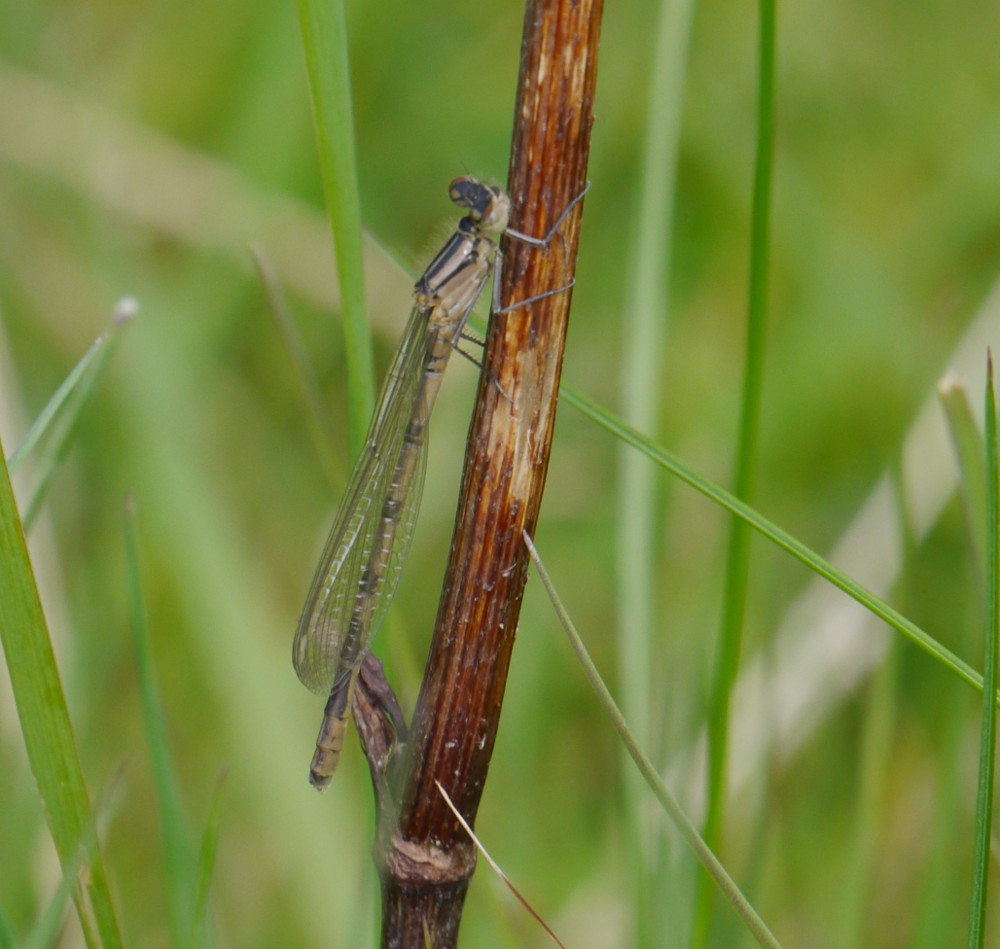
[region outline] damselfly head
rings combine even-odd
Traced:
[[[482,230],[488,233],[501,233],[507,228],[510,209],[510,203],[505,193],[500,188],[483,183],[470,176],[463,176],[453,180],[449,188],[449,195],[452,201],[459,206],[468,209],[470,218],[478,224]]]

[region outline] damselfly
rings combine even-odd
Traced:
[[[314,693],[329,694],[310,770],[310,781],[319,791],[328,788],[341,753],[356,674],[368,645],[384,619],[395,590],[411,540],[424,479],[426,430],[445,366],[498,258],[497,238],[504,233],[536,246],[545,247],[582,193],[565,210],[545,238],[530,237],[508,228],[510,201],[500,189],[463,176],[451,182],[450,200],[469,212],[417,282],[413,309],[380,391],[363,451],[353,470],[305,602],[293,643],[293,663],[300,680]]]

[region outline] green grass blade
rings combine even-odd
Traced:
[[[563,627],[602,705],[605,709],[631,757],[667,815],[677,828],[703,866],[717,884],[759,944],[774,949],[780,945],[774,936],[707,845],[664,783],[657,770],[636,742],[621,712],[599,673],[558,595],[529,535],[525,531],[523,539]]]
[[[137,303],[128,297],[117,305],[110,328],[98,338],[49,401],[13,455],[11,461],[11,470],[46,437],[47,440],[33,492],[24,507],[23,521],[24,529],[29,531],[47,496],[48,489],[55,474],[60,469],[73,440],[80,415],[116,352],[121,338],[120,332],[132,319],[137,311]]]
[[[991,355],[988,359],[985,414],[987,536],[986,541],[986,613],[984,675],[984,696],[989,696],[996,689],[998,639],[1000,635],[1000,600],[997,595],[1000,581],[1000,496],[996,412]],[[985,697],[983,702],[975,826],[975,837],[969,932],[967,944],[970,949],[982,949],[985,939],[988,873],[989,869],[995,761],[996,713],[995,704]]]
[[[579,392],[564,384],[560,388],[561,398],[613,434],[642,452],[695,489],[744,520],[753,528],[855,600],[875,615],[908,638],[929,655],[969,684],[981,690],[984,680],[974,669],[924,631],[867,589],[834,567],[826,560],[730,493],[699,475],[669,452],[635,431]]]
[[[775,56],[775,13],[773,0],[759,0],[757,144],[752,203],[746,352],[734,488],[735,495],[750,505],[753,501],[756,475],[768,308],[769,229],[773,162],[773,112]],[[708,774],[705,838],[716,849],[721,839],[726,785],[730,701],[737,674],[742,646],[749,567],[750,526],[738,518],[731,521],[727,550],[720,635],[707,713]],[[708,940],[713,893],[704,874],[698,886],[693,945],[704,946]]]
[[[80,383],[87,370],[94,362],[107,340],[107,333],[98,337],[56,391],[30,427],[21,442],[7,460],[8,469],[11,474],[16,473],[23,461],[38,444],[53,424],[60,411]]]
[[[94,825],[68,711],[3,455],[0,451],[0,634],[30,764],[43,801],[50,829],[65,874],[72,866],[82,841],[88,850],[88,866],[82,874],[75,896],[80,921],[88,946],[110,949],[122,946],[102,858],[93,829]]]
[[[108,342],[117,336],[117,331],[129,322],[136,312],[137,306],[132,299],[119,302],[110,328],[98,337],[52,396],[8,460],[9,471],[13,476],[24,459],[53,427],[63,409],[70,407],[72,398],[82,390],[86,393],[91,390],[95,378],[99,378],[108,361]]]
[[[227,772],[222,772],[217,782],[202,843],[198,864],[198,875],[195,893],[190,944],[191,949],[198,949],[203,943],[203,935],[207,914],[209,889],[215,863],[222,810],[222,796]]]
[[[312,97],[322,176],[335,247],[338,278],[340,284],[348,369],[350,436],[352,456],[359,454],[374,405],[374,375],[371,337],[367,317],[362,267],[360,199],[358,191],[345,17],[343,0],[299,0],[298,7]]]
[[[137,679],[150,762],[159,805],[164,844],[166,896],[174,945],[181,946],[191,926],[191,897],[195,884],[195,863],[182,804],[177,775],[171,758],[165,718],[156,682],[140,577],[134,506],[131,498],[126,498],[124,513],[124,533],[127,577]]]
[[[692,0],[663,0],[646,119],[646,135],[637,227],[628,259],[634,263],[625,283],[629,290],[623,311],[623,347],[620,378],[623,417],[639,430],[658,430],[662,372],[669,309],[668,294],[678,153],[693,5]],[[623,712],[634,727],[639,743],[650,748],[653,732],[653,655],[658,525],[656,472],[648,460],[623,446],[618,459],[619,476],[615,566],[619,681],[623,686]],[[645,789],[623,753],[622,762],[629,854],[626,858],[635,875],[637,944],[645,944],[663,929],[667,900],[652,889],[662,837],[650,831]]]
[[[923,833],[928,841],[925,867],[915,901],[918,910],[912,921],[911,949],[935,949],[955,939],[954,909],[970,898],[968,881],[956,872],[954,836],[961,815],[967,810],[967,719],[964,703],[950,702],[945,710],[937,781],[932,818]],[[959,489],[963,504],[968,540],[983,592],[980,598],[985,603],[984,569],[986,554],[987,520],[986,491],[987,478],[983,434],[975,422],[965,385],[956,374],[948,373],[937,385],[938,397],[943,407],[960,474]],[[970,620],[957,625],[961,636],[956,645],[962,654],[974,655],[982,649],[983,609],[972,597],[964,597],[965,605],[960,612],[970,615]]]

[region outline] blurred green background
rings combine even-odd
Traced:
[[[228,768],[211,911],[219,946],[372,946],[379,920],[369,780],[353,734],[330,793],[316,795],[305,779],[322,703],[298,684],[290,662],[291,635],[347,469],[343,344],[295,5],[247,2],[129,4],[97,1],[0,5],[0,434],[7,454],[126,294],[141,304],[30,540],[91,795],[107,800],[101,831],[126,944],[168,945],[159,819],[140,716],[125,588],[121,499],[134,494],[153,651],[193,838],[201,834],[219,771]],[[900,471],[902,444],[1000,273],[1000,5],[848,2],[779,7],[770,329],[757,507],[823,554],[847,533],[885,474]],[[734,786],[722,858],[785,946],[960,946],[965,942],[978,717],[977,695],[909,646],[870,627],[853,674],[824,676],[832,657],[816,650],[778,682],[810,693],[793,738],[780,725],[783,693],[743,727],[764,747]],[[640,889],[668,908],[666,928],[649,945],[681,946],[691,918],[692,861],[655,813],[650,819],[662,869],[650,873],[623,828],[638,819],[622,805],[620,752],[536,582],[528,585],[501,728],[476,830],[507,873],[568,946],[633,946]],[[502,182],[506,171],[523,11],[514,3],[391,2],[348,6],[362,214],[370,236],[366,277],[380,373],[408,314],[411,282],[454,221],[445,187],[464,171]],[[711,0],[696,8],[686,82],[663,363],[656,438],[710,478],[729,484],[741,388],[756,93],[755,7]],[[634,1],[605,9],[590,170],[564,378],[612,410],[618,407],[631,243],[644,197],[640,177],[658,6]],[[699,810],[697,746],[718,625],[726,519],[714,506],[663,477],[658,482],[650,752],[695,815]],[[537,545],[612,689],[628,692],[616,673],[616,443],[565,405],[560,412]],[[949,463],[941,439],[907,471],[900,536],[872,538],[868,562],[838,562],[975,666],[981,666],[979,580],[959,502],[950,494],[928,520],[912,507],[924,472]],[[406,708],[412,708],[443,574],[476,372],[456,359],[435,411],[421,521],[392,615],[375,645]],[[5,680],[0,693],[0,905],[19,931],[36,919],[59,877]],[[825,618],[788,613],[811,577],[786,555],[755,539],[744,657],[771,671],[784,669],[775,631],[789,624],[804,636]],[[254,245],[274,264],[328,400],[338,470],[326,476],[249,248]],[[482,864],[470,890],[462,944],[481,947],[550,944]],[[747,944],[727,907],[718,906],[713,945]],[[969,369],[972,401],[981,402],[982,346]],[[872,706],[889,715],[880,741],[872,736]],[[62,945],[82,943],[71,918]]]

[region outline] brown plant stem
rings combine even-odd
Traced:
[[[468,441],[459,512],[434,635],[411,731],[397,823],[381,820],[376,850],[383,890],[383,947],[455,946],[465,893],[475,865],[475,848],[434,785],[439,780],[470,825],[474,824],[493,749],[528,564],[520,532],[534,530],[546,476],[572,289],[493,316],[487,341],[485,365]],[[526,10],[508,192],[513,201],[512,229],[541,238],[585,187],[602,0],[534,0]],[[545,250],[508,238],[503,246],[502,308],[567,286],[574,271],[582,205],[577,204]]]

